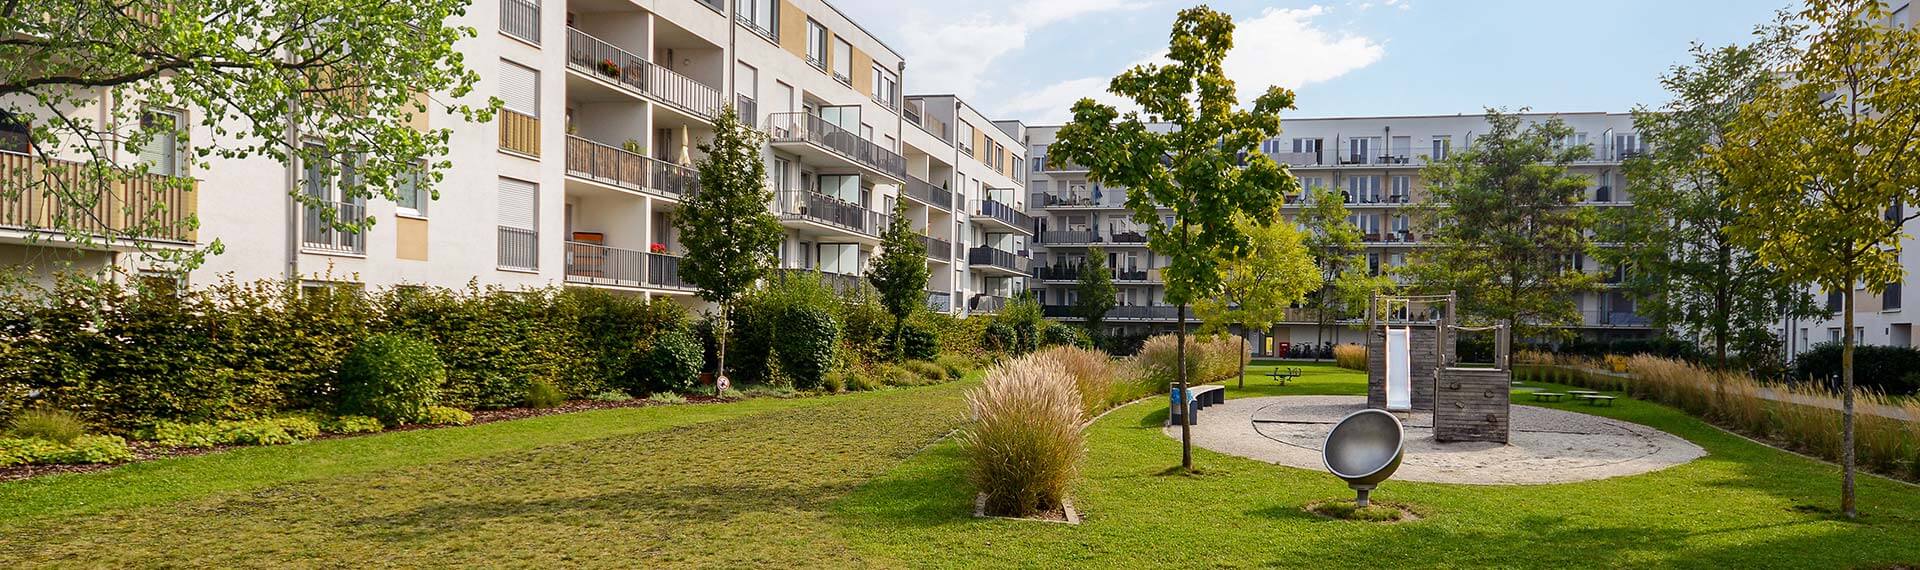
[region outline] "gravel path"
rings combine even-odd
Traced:
[[[1558,483],[1602,479],[1654,471],[1705,456],[1704,450],[1678,437],[1641,425],[1562,410],[1516,405],[1512,411],[1511,444],[1477,443],[1441,443],[1434,441],[1430,414],[1417,412],[1402,419],[1407,427],[1406,457],[1393,479],[1432,482],[1493,485]],[[1364,396],[1291,396],[1236,399],[1207,408],[1197,416],[1203,423],[1193,426],[1194,445],[1215,451],[1293,467],[1323,471],[1320,449],[1327,433],[1340,418],[1365,406]],[[1179,426],[1170,426],[1163,433],[1178,439]]]

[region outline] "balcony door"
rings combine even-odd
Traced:
[[[819,108],[818,113],[823,122],[834,125],[848,133],[859,133],[861,126],[861,107],[857,105],[847,106],[823,106]]]

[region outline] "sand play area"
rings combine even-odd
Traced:
[[[1394,480],[1473,484],[1542,484],[1594,480],[1649,472],[1684,463],[1706,455],[1703,449],[1675,436],[1645,426],[1592,415],[1516,404],[1512,409],[1510,444],[1482,443],[1439,443],[1434,440],[1430,414],[1418,411],[1402,419],[1407,431],[1406,456]],[[1364,396],[1288,396],[1235,399],[1205,409],[1196,416],[1201,422],[1193,426],[1193,445],[1214,451],[1292,467],[1322,470],[1321,447],[1326,435],[1344,415],[1365,407]],[[1163,430],[1169,437],[1179,438],[1181,429],[1176,424]]]

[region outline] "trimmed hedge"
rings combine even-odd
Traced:
[[[1855,386],[1894,395],[1920,394],[1920,349],[1891,346],[1856,345],[1854,353]],[[1816,345],[1810,350],[1798,356],[1793,364],[1792,377],[1795,381],[1816,383],[1838,390],[1843,346],[1839,343],[1826,342]]]
[[[775,340],[775,352],[781,369],[791,380],[793,387],[804,390],[819,389],[824,383],[826,374],[833,367],[835,350],[839,343],[841,328],[830,313],[817,307],[790,307],[781,320],[781,331]]]
[[[629,376],[637,382],[624,386],[629,394],[637,397],[656,392],[687,392],[697,387],[700,371],[706,367],[702,344],[686,331],[670,330],[655,339],[643,357],[636,362],[635,370]]]
[[[381,334],[370,337],[348,355],[342,364],[340,375],[340,391],[337,408],[340,414],[370,416],[392,425],[415,422],[424,416],[426,408],[436,403],[440,389],[446,378],[445,367],[435,354],[433,346],[420,340],[398,335]]]

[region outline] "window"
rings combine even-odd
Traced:
[[[1047,156],[1043,154],[1035,157],[1032,163],[1032,172],[1042,172],[1046,157]]]
[[[8,111],[0,110],[0,151],[24,154],[30,153],[31,145],[31,124],[26,119]]]
[[[539,89],[540,77],[538,71],[504,59],[500,63],[500,95],[505,109],[534,117],[539,117]]]
[[[1016,156],[1013,160],[1013,172],[1019,172],[1024,170],[1024,159]]]
[[[1292,152],[1299,153],[1310,153],[1317,154],[1320,150],[1321,140],[1312,138],[1296,138],[1292,140]]]
[[[537,244],[538,185],[533,182],[501,177],[498,183],[499,195],[498,226],[499,230],[497,264],[502,267],[524,269],[538,269]]]
[[[1827,291],[1826,308],[1829,313],[1837,313],[1843,309],[1843,294],[1839,291]]]
[[[843,39],[836,36],[833,41],[833,47],[830,54],[831,68],[834,79],[850,85],[851,79],[851,45]]]
[[[151,133],[152,137],[138,152],[139,161],[147,165],[151,173],[173,176],[184,176],[184,161],[180,160],[179,131],[185,124],[184,116],[176,111],[164,110],[149,110],[142,113],[140,120],[141,128]]]
[[[363,160],[357,155],[342,156],[333,153],[319,142],[309,142],[304,145],[306,152],[301,161],[301,178],[302,192],[309,202],[303,209],[303,245],[306,249],[350,253],[364,253],[365,242],[362,233],[338,229],[336,223],[359,223],[365,219],[365,197],[356,195],[349,197],[348,189],[362,184],[354,168]]]
[[[897,80],[893,73],[876,64],[873,69],[873,98],[878,102],[891,109],[897,107]]]
[[[1399,175],[1391,177],[1390,194],[1390,198],[1389,202],[1396,203],[1406,203],[1410,202],[1410,176]]]
[[[1346,200],[1349,203],[1379,203],[1380,176],[1355,176],[1348,178],[1348,196]]]
[[[806,22],[807,46],[807,59],[808,63],[819,69],[825,70],[827,65],[828,34],[825,28],[816,21],[810,19]]]
[[[1624,133],[1614,135],[1614,145],[1619,158],[1623,160],[1636,156],[1644,152],[1640,138],[1637,133]]]
[[[1564,150],[1569,148],[1587,145],[1587,133],[1583,132],[1577,132],[1566,135],[1555,141],[1554,146],[1555,150]]]
[[[1445,160],[1450,154],[1452,137],[1449,135],[1434,135],[1430,142],[1430,147],[1429,158],[1436,161]]]
[[[777,39],[776,5],[774,0],[737,0],[736,16],[739,22],[747,25],[757,33],[768,38]]]
[[[818,255],[819,263],[818,268],[821,272],[848,275],[859,275],[859,253],[857,244],[843,244],[823,243],[818,245]]]
[[[1902,284],[1898,282],[1886,284],[1883,294],[1882,305],[1882,311],[1889,310],[1901,309],[1903,304],[1902,288]]]
[[[1368,158],[1372,153],[1373,141],[1369,138],[1354,138],[1349,140],[1349,162],[1354,163],[1364,164],[1368,162]]]
[[[1389,144],[1389,154],[1397,161],[1405,161],[1411,154],[1412,137],[1408,136],[1395,136],[1390,139]]]
[[[432,197],[432,191],[428,186],[427,174],[428,166],[424,160],[413,169],[398,175],[396,182],[396,206],[400,215],[416,217],[425,217]]]
[[[968,123],[962,120],[959,124],[957,141],[960,152],[973,157],[972,141],[974,140],[974,128]]]

